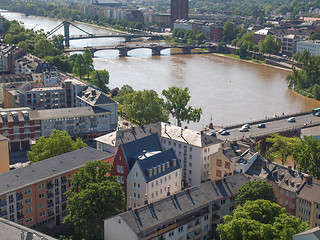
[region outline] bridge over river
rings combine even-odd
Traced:
[[[95,52],[103,50],[118,50],[120,55],[118,56],[123,57],[127,56],[129,51],[137,49],[143,49],[143,48],[152,50],[152,54],[153,56],[160,55],[162,50],[167,49],[177,48],[181,50],[183,54],[190,54],[193,49],[202,49],[207,51],[208,52],[216,52],[216,45],[213,44],[209,45],[189,45],[185,44],[177,45],[172,45],[164,44],[166,45],[152,44],[128,44],[124,45],[120,45],[110,46],[112,45],[104,46],[91,47],[81,48],[76,48],[66,49],[65,52],[78,52],[85,51],[86,48],[90,50],[93,56]]]

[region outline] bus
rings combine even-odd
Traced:
[[[315,115],[316,115],[316,113],[320,112],[320,108],[316,108],[312,110],[312,114]]]

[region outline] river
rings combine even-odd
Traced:
[[[122,58],[118,57],[118,52],[110,50],[95,52],[94,65],[97,70],[107,69],[110,74],[110,88],[119,87],[125,84],[130,84],[135,90],[150,89],[156,90],[161,95],[162,89],[167,89],[172,86],[186,87],[190,89],[191,96],[190,105],[203,108],[203,114],[199,123],[190,123],[189,127],[198,130],[202,129],[204,124],[209,124],[211,117],[214,124],[227,125],[247,122],[277,115],[306,111],[320,106],[318,101],[301,96],[288,89],[285,79],[289,71],[264,65],[250,63],[213,54],[170,55],[171,51],[175,53],[180,50],[164,50],[161,56],[151,56],[151,50],[145,49],[138,49],[128,52],[129,57]],[[42,17],[32,16],[26,17],[23,13],[1,12],[9,20],[15,19],[24,23],[25,27],[50,31],[62,21]],[[79,47],[112,44],[117,44],[124,39],[95,39],[71,41],[71,47]],[[107,30],[83,24],[77,23],[79,27],[93,34],[100,34],[108,32]],[[74,28],[70,27],[70,35],[84,34]]]

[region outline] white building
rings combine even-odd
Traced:
[[[162,152],[157,151],[145,152],[138,156],[134,164],[127,177],[127,208],[134,208],[142,205],[146,202],[151,203],[166,197],[168,194],[172,194],[181,191],[181,169],[180,165],[177,161],[173,151],[170,149]]]
[[[172,147],[182,168],[182,179],[186,186],[193,186],[209,179],[209,157],[212,153],[216,152],[219,147],[219,145],[222,141],[213,136],[209,136],[201,132],[183,128],[170,124],[157,122],[159,123],[151,124],[141,127],[134,127],[130,129],[121,130],[96,138],[98,150],[107,151],[115,153],[120,145],[120,144],[129,142],[144,137],[153,133],[158,133],[160,138],[163,151]]]
[[[298,42],[297,43],[297,48],[296,52],[303,52],[305,50],[309,51],[310,54],[314,56],[319,56],[320,54],[320,42],[318,41],[300,41]]]

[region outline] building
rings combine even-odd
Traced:
[[[189,1],[187,0],[171,0],[171,28],[173,31],[174,25],[174,23],[176,19],[188,19],[188,15]]]
[[[182,180],[184,186],[194,186],[209,179],[209,157],[212,153],[216,152],[219,147],[219,145],[222,141],[212,136],[207,135],[202,132],[179,127],[171,124],[158,122],[158,123],[151,124],[141,127],[134,127],[130,129],[121,130],[96,138],[97,144],[97,149],[115,153],[120,145],[120,144],[125,143],[156,133],[159,135],[161,142],[162,149],[166,150],[172,147],[182,168]]]
[[[306,50],[307,51],[313,56],[319,56],[320,54],[320,42],[318,41],[298,41],[296,44],[296,52],[302,52]]]
[[[298,192],[296,199],[296,217],[300,218],[301,220],[310,222],[310,226],[313,227],[319,227],[320,225],[320,181],[314,178],[310,178],[302,187]]]
[[[61,224],[66,214],[66,200],[67,202],[66,191],[72,187],[66,180],[72,177],[73,173],[90,161],[104,161],[112,163],[114,155],[109,153],[104,152],[88,147],[71,152],[67,153],[29,165],[23,168],[16,169],[11,171],[0,174],[0,216],[9,220],[28,227],[44,226],[51,227]]]
[[[318,227],[314,227],[314,228],[307,230],[301,233],[299,233],[293,236],[293,240],[320,240],[320,228]]]
[[[211,230],[215,230],[218,224],[222,222],[222,218],[227,214],[231,214],[236,207],[235,198],[237,196],[239,188],[249,179],[243,174],[235,174],[216,181],[209,181],[185,190],[176,194],[171,194],[166,198],[128,211],[104,220],[104,240],[123,239],[179,239],[183,240],[190,239],[209,239],[208,235]]]
[[[144,205],[146,201],[150,203],[166,197],[169,192],[173,194],[181,191],[181,167],[172,149],[160,152],[156,151],[150,151],[142,150],[144,151],[135,157],[133,165],[127,177],[127,209],[134,208]]]
[[[288,56],[292,56],[296,53],[296,49],[297,43],[299,40],[300,39],[296,36],[292,34],[285,36],[282,39],[282,53]]]
[[[9,153],[9,139],[5,137],[2,135],[0,135],[0,170],[0,174],[4,172],[10,171]]]
[[[0,220],[1,238],[6,239],[11,239],[32,240],[57,240],[57,239],[42,233],[16,223],[2,218],[0,218]]]

